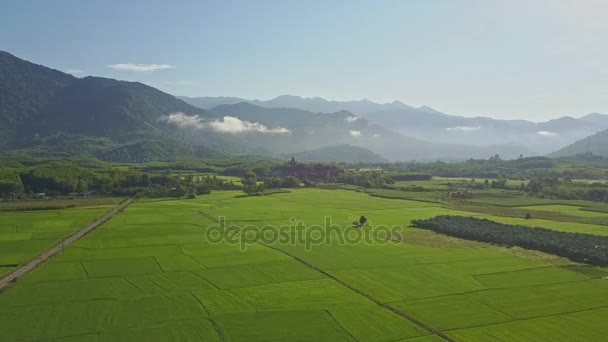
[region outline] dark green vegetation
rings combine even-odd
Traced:
[[[50,210],[57,210],[82,207],[94,207],[115,205],[121,201],[121,198],[103,197],[97,198],[53,198],[30,200],[8,200],[0,201],[0,211],[27,211]]]
[[[459,216],[438,216],[431,219],[412,221],[414,227],[426,229],[451,236],[477,241],[494,243],[511,247],[516,246],[540,251],[566,257],[574,261],[587,263],[600,266],[608,266],[608,237],[603,237],[585,234],[561,232],[543,228],[501,224],[490,220]]]
[[[55,162],[29,167],[23,167],[4,170],[0,168],[0,197],[9,198],[17,198],[66,196],[67,195],[88,197],[93,196],[133,196],[156,197],[181,197],[192,194],[207,194],[212,190],[230,190],[241,188],[233,182],[214,175],[201,175],[197,176],[189,175],[178,176],[169,174],[145,172],[111,167],[95,169],[84,168],[67,163],[59,163]]]

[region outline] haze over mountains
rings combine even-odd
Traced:
[[[297,96],[283,95],[267,101],[251,100],[233,97],[178,97],[199,108],[210,109],[223,104],[233,104],[244,102],[267,108],[294,108],[315,112],[329,113],[344,110],[406,136],[438,143],[480,146],[501,145],[509,156],[518,155],[517,150],[526,145],[525,152],[543,155],[560,149],[578,140],[608,128],[608,114],[593,113],[577,119],[567,116],[539,123],[523,120],[502,120],[485,117],[466,117],[445,114],[427,106],[415,107],[409,106],[399,101],[381,104],[366,100],[340,102],[327,100],[320,98],[304,98]]]
[[[293,155],[309,161],[377,162],[385,160],[461,160],[471,158],[486,158],[498,153],[504,158],[514,158],[522,154],[528,156],[553,152],[608,127],[608,115],[594,113],[578,119],[565,117],[540,123],[518,120],[498,120],[484,117],[470,118],[445,114],[428,107],[415,108],[397,101],[385,104],[378,104],[367,100],[343,102],[293,96],[281,96],[269,101],[248,100],[227,97],[211,98],[178,98],[141,83],[94,77],[77,78],[62,72],[22,60],[6,52],[0,52],[0,152],[20,151],[38,155],[80,155],[115,161],[137,162],[194,156],[199,157],[252,154],[283,158]],[[561,151],[580,151],[575,147]]]

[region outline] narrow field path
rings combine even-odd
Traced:
[[[99,227],[125,208],[132,203],[133,199],[127,199],[114,208],[109,212],[100,218],[73,234],[44,253],[35,257],[17,269],[0,279],[0,292],[6,288],[47,260],[90,232]]]

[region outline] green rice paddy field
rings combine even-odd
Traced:
[[[514,248],[510,249],[437,235],[432,232],[408,228],[410,220],[445,214],[484,216],[500,221],[561,230],[607,235],[608,226],[546,220],[528,220],[457,211],[430,202],[374,197],[354,191],[302,189],[270,196],[238,198],[239,192],[217,192],[191,200],[138,200],[120,214],[0,294],[0,340],[5,341],[287,341],[495,341],[603,341],[608,337],[608,270],[579,265],[551,255]],[[306,248],[304,244],[275,241],[272,236],[293,237],[294,231],[285,227],[293,216],[307,225],[322,225],[327,215],[336,226],[330,236],[361,233],[349,225],[363,214],[369,219],[372,242],[342,243],[337,239]],[[8,243],[10,234],[31,233],[30,240],[56,238],[60,235],[44,223],[52,216],[68,216],[74,225],[94,214],[90,209],[68,209],[60,213],[0,213],[4,228],[12,231],[1,243]],[[28,254],[19,249],[0,247],[0,257],[19,262]],[[388,242],[379,225],[399,225],[405,228]],[[267,238],[255,243],[250,233],[253,226],[266,228]],[[545,208],[541,210],[575,210],[577,215],[587,214],[574,208]],[[216,217],[226,217],[226,226],[217,226]],[[27,224],[35,228],[28,232],[15,229]],[[247,245],[244,252],[238,244],[239,235]]]
[[[37,205],[30,202],[24,202],[19,205],[12,205],[19,211],[0,211],[0,276],[11,271],[17,266],[22,264],[47,250],[76,231],[90,223],[113,208],[118,200],[88,200],[79,200],[81,207],[57,210],[45,210],[25,211],[24,209]],[[77,205],[73,203],[69,205]]]

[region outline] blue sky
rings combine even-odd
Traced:
[[[283,94],[324,97],[328,99],[345,100],[366,98],[381,102],[399,100],[414,106],[427,105],[448,113],[468,116],[483,115],[501,118],[523,118],[543,120],[564,115],[580,116],[590,112],[608,112],[608,1],[599,0],[409,1],[231,1],[25,1],[3,0],[0,13],[0,48],[23,58],[82,76],[94,75],[142,82],[176,95],[201,96],[232,96],[267,99]],[[133,67],[116,64],[154,64],[139,69],[154,71],[132,71]]]

